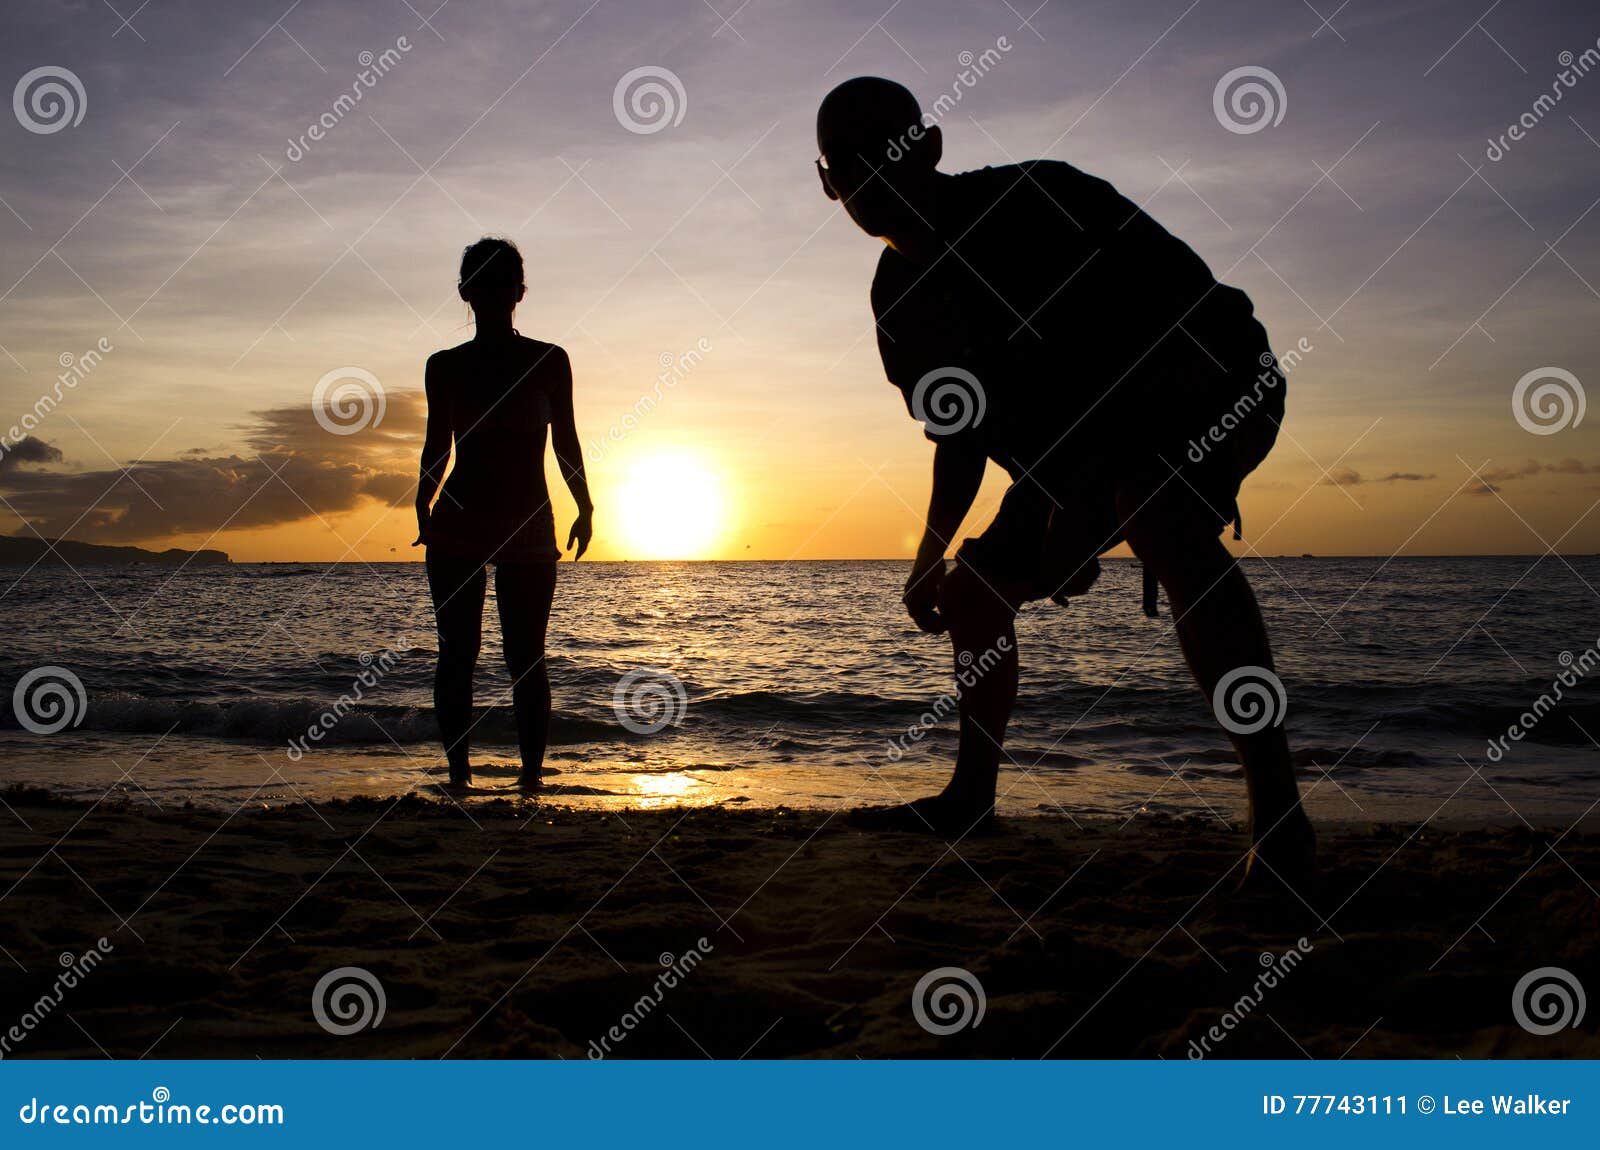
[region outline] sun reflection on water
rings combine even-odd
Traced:
[[[705,786],[698,780],[685,774],[671,773],[667,774],[638,774],[630,776],[630,784],[636,796],[637,804],[643,808],[656,808],[691,803],[702,796],[698,794]]]

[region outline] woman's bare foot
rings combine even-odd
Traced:
[[[535,793],[541,790],[543,786],[542,775],[538,773],[530,773],[525,771],[520,773],[516,782],[516,788],[521,791],[529,793]]]

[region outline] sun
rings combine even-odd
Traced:
[[[727,526],[727,504],[720,479],[713,470],[691,453],[659,453],[636,460],[628,469],[625,480],[616,491],[613,500],[624,557],[643,559],[689,559],[705,557],[723,537]]]

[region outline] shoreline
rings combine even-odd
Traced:
[[[587,788],[575,784],[566,795],[554,784],[538,795],[524,795],[508,784],[449,795],[434,785],[393,792],[361,792],[323,797],[298,794],[233,803],[210,797],[162,804],[127,789],[95,799],[38,784],[22,783],[0,787],[0,804],[95,809],[132,814],[232,815],[252,811],[289,811],[307,805],[323,811],[361,812],[389,807],[430,807],[446,810],[508,809],[525,817],[540,815],[587,818],[705,814],[815,818],[822,822],[837,821],[855,809],[882,804],[865,800],[842,803],[741,799],[665,805],[641,802],[638,795],[604,795],[605,805],[582,802]],[[1308,811],[1317,830],[1343,835],[1408,832],[1420,824],[1433,831],[1463,834],[1517,831],[1555,837],[1567,832],[1600,835],[1600,806],[1578,820],[1536,817],[1530,822],[1509,810],[1502,815],[1429,816],[1420,805],[1415,817],[1330,817]],[[1221,836],[1236,834],[1243,850],[1247,825],[1242,806],[1208,814],[1194,809],[1131,812],[1075,811],[1041,801],[1032,807],[1001,810],[996,816],[1002,824],[1062,823],[1106,834],[1140,822],[1197,824]],[[927,792],[937,791],[939,779],[929,778]]]
[[[1242,562],[1349,560],[1369,560],[1382,563],[1415,560],[1443,561],[1495,559],[1586,559],[1600,557],[1600,552],[1525,552],[1381,554],[1326,552],[1321,553],[1241,554],[1234,557]],[[584,562],[596,565],[619,564],[830,564],[851,563],[874,564],[909,564],[915,556],[908,554],[904,556],[821,558],[753,558],[738,556],[707,558],[585,558]],[[238,559],[228,557],[224,561],[202,563],[200,567],[299,566],[333,567],[337,566],[366,567],[374,565],[421,565],[422,559]],[[74,564],[81,567],[161,566],[157,561],[100,561]],[[1102,562],[1139,563],[1134,555],[1100,555]],[[0,569],[27,569],[28,563],[0,561]]]
[[[1582,831],[1321,825],[1321,872],[1293,894],[1231,894],[1244,835],[1208,819],[1146,815],[1122,824],[1047,816],[1002,819],[997,833],[949,845],[920,835],[864,833],[815,810],[707,808],[604,812],[495,800],[459,807],[423,798],[357,799],[224,813],[198,808],[158,811],[133,802],[78,803],[14,787],[0,812],[0,893],[9,905],[0,996],[14,1016],[37,999],[64,953],[80,954],[104,937],[113,949],[7,1057],[582,1057],[630,1012],[636,1024],[606,1046],[613,1057],[1193,1057],[1191,1042],[1207,1057],[1555,1057],[1600,1054],[1593,1027],[1535,1036],[1513,1020],[1511,989],[1528,970],[1553,965],[1584,973],[1600,958],[1600,904],[1581,876],[1600,874],[1600,836]],[[382,1025],[340,1037],[319,1027],[311,1005],[318,980],[346,966],[368,972],[384,990]],[[911,1003],[920,979],[948,966],[966,972],[984,991],[982,1024],[942,1036],[920,1026]],[[666,955],[682,977],[661,988]],[[1281,977],[1263,989],[1264,954]]]

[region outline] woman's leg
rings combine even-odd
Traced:
[[[481,641],[482,610],[486,591],[486,573],[483,563],[435,553],[431,547],[425,562],[435,614],[439,651],[434,688],[435,713],[446,752],[451,783],[470,783],[469,732],[471,727],[473,678]]]
[[[539,782],[548,735],[551,707],[551,695],[545,659],[545,639],[556,579],[556,565],[553,561],[496,565],[496,589],[505,659],[513,681],[513,699],[522,763],[519,785],[536,787]]]

